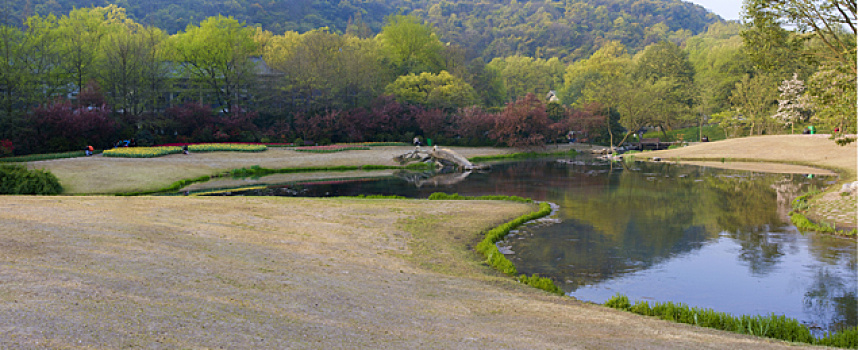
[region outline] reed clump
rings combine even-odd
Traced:
[[[664,302],[655,302],[651,304],[645,301],[637,301],[633,305],[625,295],[618,294],[605,302],[604,306],[627,311],[641,315],[655,317],[665,320],[738,333],[802,343],[850,348],[858,348],[858,326],[835,333],[830,333],[821,338],[815,338],[807,327],[796,320],[782,315],[756,316],[741,315],[737,316],[704,308],[690,307],[682,303]]]

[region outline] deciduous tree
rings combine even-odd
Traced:
[[[785,80],[779,85],[778,89],[780,93],[778,101],[778,105],[777,112],[772,117],[777,121],[785,126],[790,127],[791,133],[794,133],[795,124],[806,120],[809,114],[809,106],[805,94],[805,85],[803,81],[798,79],[798,75],[796,72],[791,79]]]
[[[461,79],[453,76],[444,70],[437,74],[425,72],[418,75],[412,74],[401,76],[385,88],[385,93],[395,96],[399,102],[423,106],[430,109],[437,108],[451,110],[472,105],[476,102],[476,97],[472,87]]]
[[[201,22],[199,26],[189,25],[185,31],[172,37],[172,45],[173,59],[181,63],[191,80],[206,88],[222,111],[226,114],[238,103],[242,96],[247,94],[246,90],[252,88],[252,82],[255,77],[256,65],[251,56],[258,54],[258,45],[253,39],[255,33],[253,29],[245,27],[244,24],[230,17],[217,16],[208,18]]]
[[[506,107],[497,117],[495,121],[495,126],[491,133],[491,137],[496,140],[511,147],[524,147],[543,146],[551,134],[550,123],[546,112],[544,103],[531,93],[520,99],[514,102],[509,103]]]
[[[395,15],[387,18],[387,23],[383,28],[378,38],[391,57],[399,75],[405,75],[411,73],[431,72],[436,73],[442,69],[444,60],[441,56],[442,45],[431,26],[423,24],[416,16]]]
[[[767,129],[772,114],[777,104],[777,80],[768,75],[757,75],[753,77],[746,75],[736,86],[730,99],[734,109],[738,114],[732,118],[732,124],[743,128],[748,127],[750,135],[761,134]]]

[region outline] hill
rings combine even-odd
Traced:
[[[723,19],[698,5],[678,0],[598,0],[532,1],[462,0],[458,1],[436,0],[296,0],[274,1],[232,0],[149,0],[136,1],[114,0],[29,0],[22,2],[5,1],[0,6],[6,16],[0,20],[10,24],[20,25],[25,17],[35,14],[66,14],[74,8],[113,5],[124,7],[130,17],[141,23],[153,25],[172,33],[182,30],[189,24],[196,24],[208,17],[220,14],[233,17],[250,25],[257,25],[276,34],[291,31],[304,32],[325,26],[336,32],[351,32],[366,37],[379,32],[387,16],[393,14],[413,14],[434,25],[442,40],[472,50],[471,56],[480,56],[487,60],[518,54],[534,57],[559,57],[567,61],[588,56],[606,41],[618,40],[634,52],[653,42],[665,39],[682,40],[705,30],[708,25]]]

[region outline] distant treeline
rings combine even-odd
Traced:
[[[718,122],[731,135],[791,132],[812,122],[823,130],[854,131],[855,67],[829,60],[808,58],[826,46],[806,34],[720,22],[712,24],[703,34],[679,38],[663,30],[653,42],[635,53],[620,41],[604,42],[593,54],[568,62],[570,56],[541,58],[519,54],[495,57],[488,61],[472,55],[468,48],[442,41],[433,25],[415,16],[390,15],[377,35],[365,36],[353,31],[340,33],[324,27],[301,33],[292,30],[279,35],[224,16],[209,17],[172,35],[153,25],[144,25],[128,17],[124,8],[112,6],[76,9],[65,15],[28,16],[25,26],[0,25],[0,155],[76,150],[90,144],[105,148],[117,139],[137,138],[140,144],[155,142],[262,141],[287,143],[297,138],[319,142],[409,141],[415,134],[461,144],[538,145],[561,137],[571,130],[603,142],[622,143],[645,128],[656,127],[665,130]],[[836,32],[826,42],[836,39],[854,43],[854,37]],[[460,124],[473,115],[479,127]],[[844,63],[854,56],[854,49],[844,53]],[[779,56],[778,64],[766,64],[774,54]]]
[[[189,25],[199,25],[204,19],[220,15],[231,16],[242,22],[278,34],[288,31],[307,32],[324,26],[339,34],[349,33],[364,38],[373,36],[381,31],[388,16],[397,14],[414,15],[434,25],[442,41],[451,43],[474,50],[474,54],[486,60],[519,54],[539,58],[557,57],[573,59],[589,56],[606,41],[620,41],[632,51],[636,51],[667,36],[685,38],[704,32],[707,26],[722,19],[696,4],[678,0],[588,0],[538,1],[414,0],[296,0],[274,1],[220,0],[169,0],[112,1],[98,0],[30,0],[4,2],[0,8],[6,15],[7,24],[22,24],[27,17],[34,15],[65,14],[77,8],[114,5],[125,8],[129,17],[137,22],[157,27],[171,34],[184,30]]]

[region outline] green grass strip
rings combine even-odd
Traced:
[[[191,179],[179,180],[164,188],[154,190],[119,193],[118,196],[132,196],[156,194],[177,191],[186,186],[196,183],[209,181],[214,178],[229,177],[239,178],[254,177],[261,177],[276,174],[301,173],[331,171],[354,171],[361,170],[365,171],[380,170],[423,170],[430,169],[432,165],[420,163],[406,166],[374,165],[352,166],[316,167],[286,168],[274,169],[264,168],[256,165],[246,168],[233,169],[223,173],[199,177]]]
[[[141,191],[122,193],[117,194],[117,196],[134,196],[154,194],[158,193],[176,191],[186,186],[190,185],[194,183],[210,181],[211,176],[201,176],[196,178],[190,179],[186,179],[177,181],[165,188],[156,190],[146,191]]]
[[[319,153],[332,153],[344,151],[355,150],[369,150],[372,148],[365,146],[348,146],[344,147],[338,146],[312,146],[313,148],[308,147],[304,148],[295,148],[292,150],[300,152]]]
[[[19,162],[27,162],[69,158],[86,157],[85,153],[82,149],[81,151],[75,151],[58,153],[42,154],[36,154],[20,156],[0,158],[0,162],[6,163]],[[100,153],[103,151],[97,150],[93,153],[96,154]]]
[[[655,302],[651,305],[645,301],[638,301],[633,305],[625,295],[618,294],[603,304],[605,306],[646,316],[652,316],[665,320],[738,333],[802,343],[833,346],[848,348],[858,348],[858,326],[835,333],[829,333],[821,338],[814,338],[809,329],[798,321],[781,315],[759,316],[737,316],[704,308],[690,307],[684,304],[668,302],[663,303]]]
[[[546,202],[541,202],[537,211],[522,216],[486,232],[483,240],[476,245],[476,250],[486,258],[485,262],[499,271],[513,277],[517,274],[517,270],[513,263],[509,260],[498,250],[496,243],[504,238],[512,229],[516,228],[529,221],[549,215],[552,207]],[[483,196],[471,197],[437,192],[430,195],[429,200],[506,200],[524,203],[533,203],[531,199],[514,196]],[[530,277],[523,274],[518,277],[519,282],[560,295],[565,293],[549,278],[534,275]]]
[[[477,156],[467,159],[472,162],[481,162],[499,160],[507,160],[526,159],[556,156],[574,156],[579,153],[575,150],[567,150],[569,151],[547,152],[532,152],[516,153],[496,155],[486,156]]]
[[[829,234],[850,237],[858,236],[858,230],[854,229],[850,231],[842,230],[837,230],[836,227],[826,223],[814,223],[802,213],[810,208],[809,199],[814,196],[823,192],[816,190],[812,190],[794,199],[792,203],[792,210],[789,212],[790,220],[800,231],[812,231]]]

